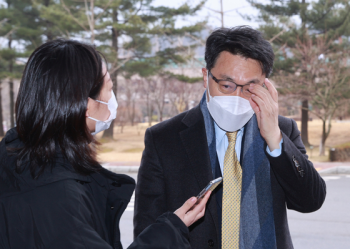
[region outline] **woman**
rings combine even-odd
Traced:
[[[115,174],[103,168],[96,160],[96,155],[93,148],[97,143],[93,135],[108,128],[111,122],[116,116],[117,102],[112,90],[113,84],[100,55],[92,46],[69,40],[56,40],[47,43],[36,49],[30,57],[24,71],[16,103],[16,127],[8,131],[0,146],[0,248],[122,248],[120,241],[119,220],[129,201],[135,186],[134,180],[128,176]],[[203,216],[209,193],[196,205],[196,198],[191,198],[174,213],[166,213],[159,217],[156,223],[146,229],[132,244],[129,248],[190,248],[188,240],[188,226]]]

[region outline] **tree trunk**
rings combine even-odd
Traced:
[[[159,122],[162,122],[163,120],[163,111],[161,108],[159,111]]]
[[[14,101],[13,80],[10,76],[9,84],[9,88],[10,102],[10,122],[11,128],[15,126],[14,115]],[[9,73],[12,73],[13,71],[13,59],[11,58],[9,65]],[[12,49],[12,34],[10,34],[9,37],[8,44],[8,48],[11,49]]]
[[[10,79],[9,83],[9,87],[10,91],[9,89],[10,99],[10,117],[11,127],[9,128],[13,128],[15,126],[14,115],[14,94],[13,87],[14,89],[14,84],[12,79]],[[11,70],[10,72],[12,72]]]
[[[131,122],[131,126],[134,126],[135,116],[135,101],[133,98],[132,103],[132,113]]]
[[[308,118],[309,120],[308,113],[308,100],[304,100],[302,101],[301,118],[301,137],[303,142],[306,147],[309,147],[310,145],[309,141],[308,140]]]
[[[112,47],[115,49],[116,53],[116,61],[118,61],[118,43],[119,31],[117,30],[113,27],[112,30]],[[114,134],[113,130],[114,126],[114,120],[113,120],[110,126],[107,130],[105,130],[102,137],[105,138],[109,138],[113,139],[113,134]],[[116,70],[111,74],[111,78],[113,83],[113,90],[115,94],[116,97],[117,95],[117,83],[118,70]],[[116,23],[118,22],[118,10],[119,9],[115,8],[113,10],[114,15],[113,22]],[[118,66],[118,63],[116,63],[116,66]]]
[[[325,154],[325,142],[327,137],[326,134],[326,120],[322,120],[322,133],[319,149],[319,154],[320,156],[324,156]]]
[[[152,125],[152,109],[151,105],[150,101],[151,103],[149,96],[149,92],[147,95],[147,106],[148,118],[149,116],[148,121],[149,127],[153,126]]]
[[[3,137],[4,135],[3,121],[2,108],[2,99],[1,92],[2,94],[1,81],[0,83],[0,137]]]
[[[301,136],[302,142],[303,142],[305,147],[309,147],[310,145],[309,141],[308,140],[308,119],[309,121],[308,112],[308,100],[306,99],[302,101],[301,120]],[[305,18],[305,10],[306,12],[305,5],[305,0],[302,0],[301,3],[302,3],[301,14],[300,12],[302,23],[302,38],[304,41],[306,31]]]
[[[52,41],[54,38],[54,36],[51,30],[53,25],[52,24],[52,23],[47,20],[45,20],[46,30],[45,32],[46,34],[47,41]],[[50,0],[44,0],[44,6],[49,7],[50,3]]]

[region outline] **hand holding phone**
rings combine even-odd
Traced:
[[[209,182],[209,184],[199,193],[197,197],[193,197],[186,201],[183,206],[178,209],[174,212],[186,225],[187,226],[189,226],[199,219],[204,216],[205,208],[205,207],[210,195],[207,191],[213,191],[222,181],[222,177],[213,180]]]
[[[220,178],[217,178],[209,182],[209,184],[198,194],[197,199],[199,199],[203,197],[206,193],[206,192],[210,190],[212,191],[222,182],[223,178],[222,177],[218,177]]]
[[[198,202],[196,197],[192,197],[185,202],[182,206],[174,212],[184,223],[188,228],[191,225],[199,219],[203,217],[205,213],[207,201],[208,201],[211,192],[207,192],[200,201],[201,202]]]

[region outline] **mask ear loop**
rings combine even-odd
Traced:
[[[98,100],[95,100],[95,101],[103,104],[108,105],[108,103]]]
[[[92,117],[88,116],[88,118],[97,122],[97,121],[101,121],[99,120],[98,120]],[[103,122],[103,121],[102,120],[102,122]]]
[[[87,97],[89,98],[90,98],[90,99],[103,104],[108,105],[108,103],[98,100],[92,99],[93,98]]]
[[[209,100],[211,100],[209,99],[213,96],[210,95],[209,84],[209,71],[207,68],[207,88]]]
[[[109,117],[106,121],[102,121],[89,116],[86,118],[88,118],[97,122],[97,121],[104,122],[108,121],[109,119]],[[93,99],[89,97],[87,97],[97,102],[104,104],[108,106],[108,103],[98,100]]]

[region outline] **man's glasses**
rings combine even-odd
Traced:
[[[241,87],[241,91],[246,97],[250,97],[252,94],[249,90],[250,84],[242,85],[237,84],[232,81],[228,79],[218,79],[212,75],[212,74],[209,69],[209,74],[214,81],[218,84],[218,89],[221,93],[226,94],[231,94],[236,90],[238,86]],[[258,85],[262,85],[264,84],[260,84]],[[257,84],[256,82],[255,84]]]

